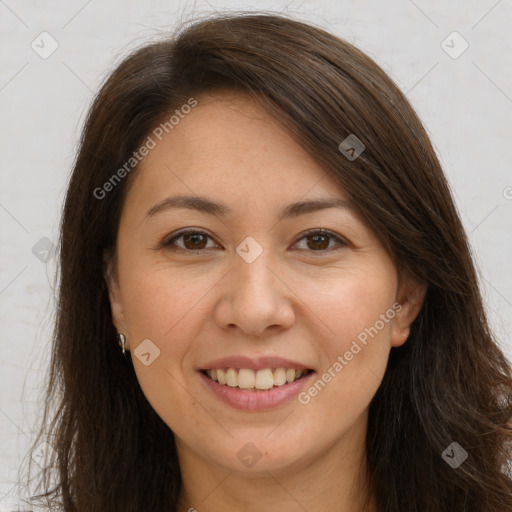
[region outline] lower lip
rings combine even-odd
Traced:
[[[300,390],[314,377],[314,372],[310,372],[305,376],[295,381],[279,386],[274,387],[268,390],[241,390],[240,388],[223,385],[211,379],[201,372],[198,372],[204,383],[216,396],[229,405],[238,409],[249,411],[259,411],[273,409],[283,404],[299,394]]]

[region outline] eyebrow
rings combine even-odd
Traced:
[[[146,212],[145,218],[151,217],[170,209],[190,209],[199,211],[203,213],[224,217],[232,213],[231,208],[224,204],[216,202],[203,196],[192,196],[179,195],[168,197],[157,203]],[[281,210],[278,217],[279,221],[322,210],[332,208],[351,209],[350,204],[341,198],[327,198],[296,202],[288,205]]]

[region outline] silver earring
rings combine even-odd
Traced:
[[[125,345],[126,339],[123,333],[118,333],[119,343],[118,341],[120,348],[121,346],[123,355],[125,355]]]

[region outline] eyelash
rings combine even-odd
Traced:
[[[181,238],[185,235],[193,235],[195,234],[204,235],[213,240],[213,238],[206,232],[199,230],[190,229],[185,231],[182,231],[174,235],[169,239],[162,242],[161,247],[172,251],[181,252],[186,252],[194,254],[199,254],[211,249],[200,249],[196,250],[188,249],[174,245],[175,241]],[[314,235],[324,235],[336,240],[340,246],[338,249],[325,249],[316,251],[314,250],[308,250],[308,252],[322,254],[333,251],[336,251],[347,246],[348,244],[345,240],[332,232],[324,229],[312,229],[303,233],[301,237],[298,241]]]

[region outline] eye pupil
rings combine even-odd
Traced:
[[[193,233],[191,234],[185,234],[183,235],[184,245],[189,249],[195,250],[199,250],[204,248],[203,246],[199,247],[195,244],[197,244],[198,240],[200,245],[202,240],[204,246],[205,237],[204,235],[197,233]],[[192,242],[192,247],[189,247],[187,243]]]
[[[328,235],[320,234],[315,234],[317,235],[312,235],[308,237],[309,239],[314,240],[315,240],[313,243],[313,247],[310,245],[310,248],[313,248],[322,250],[326,249],[329,245],[329,237]],[[323,242],[318,240],[320,240],[323,239]],[[320,246],[317,245],[319,244]]]

